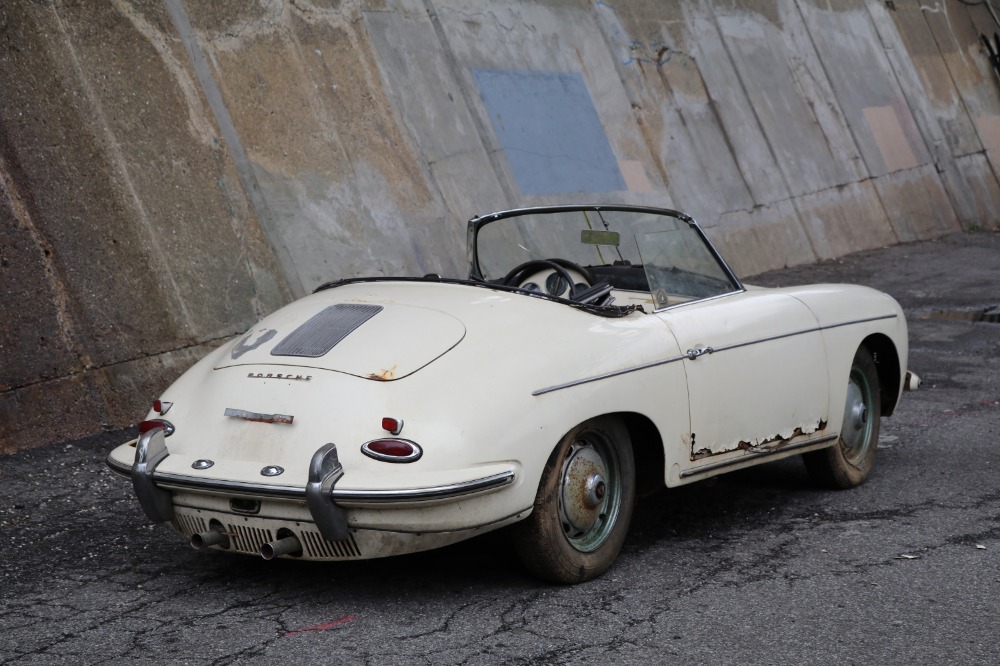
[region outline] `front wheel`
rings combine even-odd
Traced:
[[[610,416],[585,421],[565,435],[547,462],[530,516],[514,527],[514,542],[517,553],[525,567],[540,578],[554,583],[571,584],[593,579],[608,569],[617,557],[628,529],[635,497],[635,475],[633,454],[628,433],[621,421]]]
[[[818,483],[831,488],[840,489],[855,487],[865,481],[874,466],[880,423],[881,408],[879,379],[874,361],[869,351],[862,346],[856,353],[850,370],[843,423],[838,443],[832,447],[805,454],[803,458],[810,476]]]

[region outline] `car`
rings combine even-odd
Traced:
[[[862,483],[873,470],[881,418],[893,414],[904,388],[919,382],[907,369],[907,326],[901,307],[889,296],[864,286],[826,284],[775,289],[743,285],[693,218],[676,210],[622,205],[565,205],[508,210],[472,218],[468,226],[469,278],[418,277],[345,279],[321,285],[312,294],[283,307],[197,363],[155,400],[135,439],[109,452],[110,469],[130,479],[140,505],[151,521],[166,524],[197,548],[302,560],[368,559],[427,550],[502,528],[526,568],[544,580],[567,585],[593,579],[612,566],[626,537],[636,497],[797,454],[823,486],[846,489]]]

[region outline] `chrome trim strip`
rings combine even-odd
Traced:
[[[655,308],[653,312],[656,314],[664,313],[673,309],[704,303],[744,293],[746,293],[747,289],[742,288],[711,296],[666,305],[660,308]],[[641,293],[648,293],[646,292],[638,292]]]
[[[773,341],[795,336],[858,324],[881,320],[898,318],[898,314],[890,314],[838,323],[826,326],[819,326],[783,334],[751,340],[724,346],[711,348],[706,353],[717,353],[765,342]],[[551,386],[533,391],[531,396],[538,396],[555,391],[634,372],[690,358],[688,353],[680,356],[669,358],[623,369]]]
[[[824,330],[842,327],[845,326],[882,320],[898,318],[898,314],[894,313],[893,314],[876,316],[863,319],[855,320],[819,327],[819,330]]]
[[[161,472],[155,474],[154,478],[157,484],[168,488],[184,490],[198,490],[220,492],[267,498],[300,500],[305,498],[305,491],[303,487],[264,484],[213,479],[198,478],[169,472]]]
[[[358,490],[334,489],[332,499],[355,502],[397,502],[420,501],[446,499],[497,488],[511,484],[515,479],[515,474],[512,470],[470,481],[431,487],[409,490]]]
[[[555,391],[580,385],[642,370],[661,365],[667,364],[687,358],[685,354],[628,368],[603,374],[548,387],[541,389],[532,392],[532,396],[538,396]]]
[[[834,324],[826,326],[819,326],[783,334],[756,339],[746,341],[729,345],[712,348],[715,353],[728,350],[741,348],[750,345],[782,339],[795,336],[853,325],[888,319],[898,318],[898,314],[892,314],[888,315],[883,315]]]
[[[448,499],[503,487],[514,482],[516,476],[514,471],[508,471],[477,479],[450,484],[415,489],[363,490],[334,489],[331,496],[334,501],[369,502],[415,502]],[[157,472],[153,475],[157,485],[170,489],[211,491],[265,498],[303,500],[306,496],[305,488],[201,478],[167,472]],[[128,476],[131,468],[123,469],[108,460],[108,465],[117,472]]]
[[[680,474],[680,478],[686,478],[732,466],[739,465],[758,458],[784,453],[835,440],[839,437],[839,433],[815,439],[764,451],[759,451],[748,453],[740,457],[687,470]]]

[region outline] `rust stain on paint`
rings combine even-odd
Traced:
[[[368,379],[378,381],[392,381],[395,377],[397,365],[393,365],[391,368],[383,369],[376,373],[370,373],[367,377]]]

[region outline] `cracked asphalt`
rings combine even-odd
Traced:
[[[749,281],[769,285],[853,281],[886,290],[901,302],[911,323],[911,368],[925,380],[919,392],[906,394],[895,416],[883,422],[876,469],[865,486],[835,493],[814,489],[797,457],[725,476],[716,481],[658,493],[639,502],[629,538],[615,567],[601,579],[571,588],[540,584],[521,570],[502,532],[429,553],[383,560],[326,564],[261,559],[193,550],[164,527],[148,525],[126,481],[111,474],[103,462],[109,449],[133,435],[128,429],[0,457],[0,662],[19,664],[167,663],[171,664],[288,663],[368,664],[687,663],[738,664],[999,663],[1000,646],[1000,325],[988,313],[1000,304],[1000,234],[981,232],[867,252],[819,265],[778,271]]]

